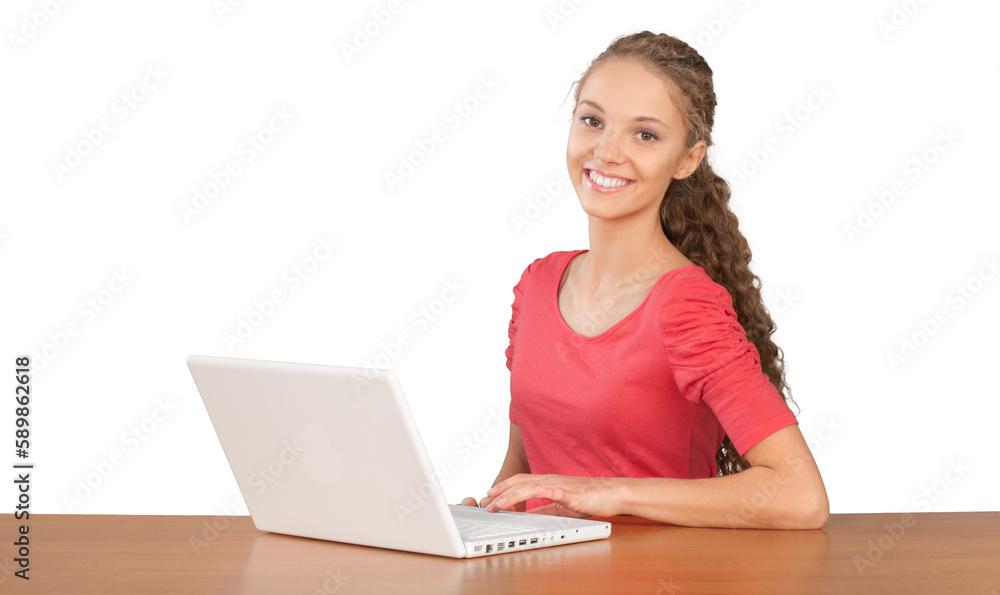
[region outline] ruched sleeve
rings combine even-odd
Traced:
[[[781,395],[762,371],[759,353],[738,322],[730,295],[723,286],[716,283],[700,268],[691,268],[692,274],[677,275],[673,280],[659,310],[661,339],[666,358],[680,393],[688,401],[709,406],[740,455],[776,431],[797,422]]]
[[[508,329],[509,344],[505,352],[506,358],[506,367],[511,371],[514,355],[514,347],[517,329],[517,322],[520,311],[521,303],[523,299],[523,293],[520,288],[520,285],[516,285],[513,290],[514,298],[511,309],[512,311]]]
[[[509,344],[505,352],[506,358],[506,365],[509,371],[513,372],[513,365],[515,357],[515,349],[518,319],[524,299],[524,294],[528,287],[530,275],[538,262],[543,259],[540,258],[535,260],[526,267],[522,273],[518,283],[513,288],[514,299],[511,308],[512,312],[508,330]],[[509,414],[511,423],[518,425],[513,403],[511,403]]]

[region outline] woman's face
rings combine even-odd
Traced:
[[[658,216],[659,203],[672,179],[685,177],[694,171],[704,154],[704,141],[689,151],[685,146],[686,131],[680,110],[675,104],[664,81],[639,63],[612,60],[596,67],[581,89],[568,139],[567,162],[570,176],[583,208],[588,215],[604,219],[616,219],[633,216]]]

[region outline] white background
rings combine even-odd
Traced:
[[[644,29],[675,34],[700,49],[714,70],[719,101],[711,160],[734,187],[733,202],[778,330],[801,427],[823,470],[833,512],[996,510],[1000,491],[993,446],[1000,391],[996,382],[999,280],[983,262],[998,258],[996,169],[998,121],[997,4],[989,2],[598,2],[407,2],[390,14],[387,2],[245,2],[228,12],[207,0],[169,3],[8,1],[3,6],[0,257],[1,368],[10,394],[16,355],[34,355],[32,425],[33,513],[222,514],[243,502],[184,362],[189,353],[360,366],[382,353],[401,379],[435,466],[455,465],[443,484],[450,501],[484,492],[500,467],[507,434],[490,417],[507,412],[509,375],[504,360],[513,288],[526,264],[553,251],[587,248],[586,219],[563,173],[572,81],[615,36]],[[13,399],[0,406],[0,458],[12,466]],[[338,247],[296,287],[286,281],[326,239]],[[278,290],[285,300],[258,318],[253,305]],[[0,487],[0,509],[13,511],[16,496],[10,480]],[[410,175],[390,185],[385,173],[400,171],[401,160],[419,161]],[[224,341],[244,320],[258,323],[235,345]],[[183,216],[197,190],[211,194],[195,215]],[[385,355],[398,333],[410,332],[412,345]],[[452,304],[437,302],[450,281],[462,288]],[[918,343],[903,363],[891,361],[907,339]],[[440,128],[429,156],[411,155]],[[261,139],[251,161],[247,137]],[[272,117],[275,110],[290,114],[287,126]],[[418,327],[422,307],[437,312]],[[239,173],[221,174],[231,160]]]

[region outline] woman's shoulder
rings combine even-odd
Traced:
[[[703,267],[695,264],[678,267],[666,275],[658,299],[661,317],[667,321],[678,322],[684,320],[698,320],[711,315],[735,318],[732,297],[724,286],[714,280]]]
[[[558,266],[563,265],[569,260],[575,256],[584,252],[587,252],[587,249],[575,249],[573,250],[568,250],[554,251],[544,256],[535,259],[534,263],[540,263],[546,266]]]
[[[658,312],[658,328],[665,355],[671,364],[683,368],[685,374],[694,373],[701,375],[715,369],[747,353],[749,343],[733,306],[731,297],[725,287],[713,280],[701,266],[689,266],[679,270],[662,293]]]
[[[543,276],[547,273],[554,273],[563,270],[570,259],[579,254],[586,251],[585,249],[578,249],[576,250],[569,250],[555,251],[535,259],[526,266],[523,271],[521,277],[521,281],[525,282],[531,277],[539,278]]]

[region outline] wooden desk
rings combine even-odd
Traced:
[[[615,518],[611,539],[469,560],[452,559],[375,549],[258,532],[248,517],[165,516],[33,515],[30,520],[30,582],[12,576],[17,521],[8,513],[0,521],[0,593],[305,593],[637,593],[662,594],[715,593],[922,593],[1000,595],[1000,512],[958,513],[834,515],[824,530],[799,532],[682,528],[630,518]]]

